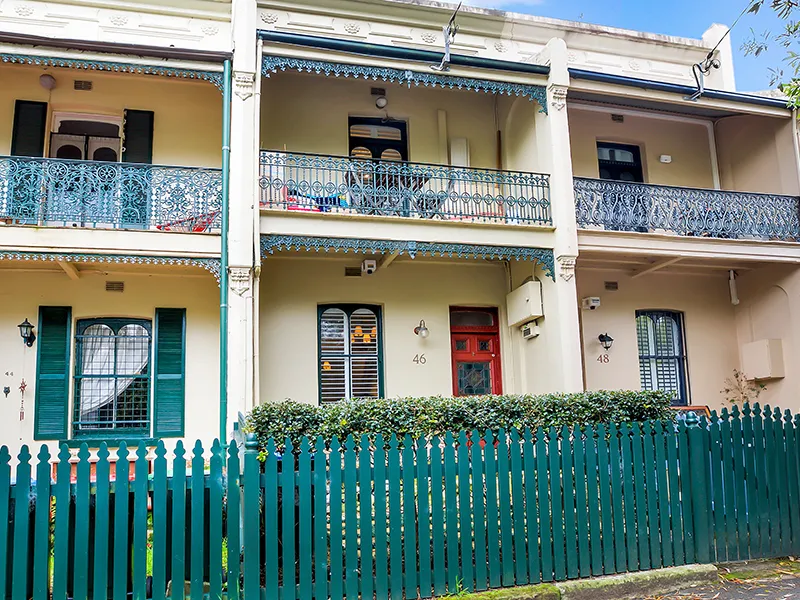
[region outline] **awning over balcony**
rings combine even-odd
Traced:
[[[540,112],[547,114],[547,94],[545,86],[516,83],[447,75],[429,71],[404,69],[312,60],[280,56],[264,55],[262,59],[262,74],[265,78],[279,71],[293,70],[299,72],[322,74],[330,76],[398,83],[408,85],[467,90],[494,94],[525,97],[538,103],[540,107]]]
[[[10,251],[0,251],[0,261],[31,261],[35,262],[129,264],[199,267],[209,272],[219,284],[220,276],[220,260],[216,258],[161,256],[128,254],[124,255],[104,254],[70,253]]]
[[[134,60],[143,62],[123,62],[118,56],[112,57],[116,60],[81,59],[64,56],[50,56],[26,54],[21,47],[19,53],[6,51],[0,54],[0,62],[4,63],[50,67],[73,69],[87,71],[99,71],[168,77],[178,79],[191,79],[209,82],[222,91],[223,85],[223,75],[221,71],[199,69],[180,66],[165,65],[163,59],[156,59],[159,64],[148,64],[138,57]]]
[[[551,279],[555,280],[554,255],[551,249],[515,246],[498,246],[393,240],[365,239],[279,235],[261,235],[261,258],[266,258],[282,250],[314,251],[381,254],[406,254],[412,259],[419,255],[471,259],[498,260],[523,260],[537,262]]]

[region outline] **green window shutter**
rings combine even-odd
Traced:
[[[66,439],[68,429],[68,410],[71,308],[67,307],[40,307],[37,343],[37,363],[35,397],[35,412],[34,439],[39,440]]]
[[[48,103],[43,102],[16,100],[14,116],[11,149],[11,156],[43,157],[45,140]]]
[[[156,313],[155,330],[154,337],[155,341],[154,386],[154,437],[179,437],[184,435],[185,391],[185,333],[186,313],[185,309],[157,308]]]
[[[123,150],[122,162],[152,164],[154,114],[152,111],[125,109]]]

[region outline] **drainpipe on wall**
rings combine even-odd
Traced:
[[[227,434],[227,421],[228,399],[227,395],[228,331],[228,294],[229,290],[228,277],[228,228],[229,206],[230,148],[231,91],[232,82],[231,59],[224,61],[223,92],[222,153],[222,196],[221,221],[220,288],[220,372],[219,376],[220,390],[220,429],[219,438],[222,445],[226,444]]]

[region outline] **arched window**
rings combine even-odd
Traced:
[[[686,379],[686,365],[685,344],[683,332],[683,313],[671,311],[639,310],[636,314],[636,322],[641,386],[643,390],[660,390],[672,394],[674,405],[687,405],[689,400]]]
[[[375,306],[337,305],[335,306],[319,306],[319,395],[321,403],[334,402],[348,398],[380,397],[382,393],[382,359],[380,321],[380,308]]]
[[[77,321],[73,430],[75,435],[116,433],[145,434],[149,431],[151,336],[151,324],[149,320],[127,319],[87,319]]]

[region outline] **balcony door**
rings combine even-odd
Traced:
[[[53,118],[53,130],[50,136],[49,157],[69,161],[91,161],[87,163],[54,163],[50,168],[60,172],[58,177],[47,178],[47,206],[44,218],[48,224],[87,227],[102,226],[112,228],[118,214],[119,180],[115,170],[103,169],[101,163],[119,163],[121,144],[120,134],[122,121],[119,117],[86,114],[54,113]]]
[[[644,183],[641,153],[639,146],[613,143],[598,142],[597,147],[599,174],[600,179],[639,183]]]
[[[455,307],[450,310],[453,395],[460,396],[502,394],[501,362],[499,332],[496,309]]]

